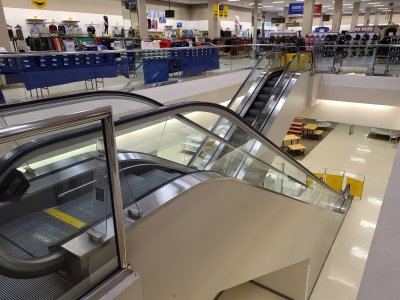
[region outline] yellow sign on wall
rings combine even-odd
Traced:
[[[224,6],[222,3],[220,6],[219,4],[219,16],[221,16],[222,18],[223,14]]]
[[[225,18],[228,17],[228,13],[229,9],[227,5],[224,5],[223,8],[223,15]]]
[[[32,0],[32,4],[36,7],[40,9],[44,8],[47,4],[47,0]]]
[[[219,5],[215,3],[213,6],[213,14],[214,16],[218,16],[219,10]]]

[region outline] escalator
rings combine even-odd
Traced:
[[[93,125],[38,138],[38,139],[20,144],[0,160],[0,299],[24,299],[28,290],[33,299],[54,299],[62,296],[66,299],[75,298],[88,291],[88,286],[81,283],[91,282],[92,273],[107,267],[116,259],[111,243],[114,234],[107,225],[112,215],[111,202],[107,192],[99,194],[99,189],[109,191],[109,187],[104,182],[104,168],[98,158],[98,145],[102,135],[101,126]],[[328,187],[302,166],[282,152],[259,132],[242,121],[241,117],[228,109],[211,103],[184,103],[145,111],[132,115],[121,117],[115,124],[123,206],[125,210],[126,226],[135,226],[137,220],[150,218],[153,212],[181,195],[190,195],[194,188],[208,182],[230,178],[249,184],[263,192],[266,199],[273,194],[281,195],[284,199],[317,207],[322,211],[331,213],[339,222],[335,225],[340,226],[349,205],[349,200]],[[243,145],[237,146],[190,120],[190,112],[206,112],[223,117],[247,135],[247,141],[260,143],[258,153],[252,153]],[[203,154],[189,153],[182,148],[182,141],[194,135],[208,144],[209,150],[220,145],[224,145],[224,154],[205,167],[199,163],[209,154],[205,150]],[[156,141],[152,143],[150,129],[156,130]],[[278,168],[277,161],[285,164],[286,168]],[[97,240],[98,232],[104,232],[104,237]],[[190,163],[197,156],[196,167]],[[161,124],[162,131],[157,132],[157,124]]]

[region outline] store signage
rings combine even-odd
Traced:
[[[229,9],[227,5],[224,5],[223,8],[223,15],[225,18],[228,17],[228,13]]]
[[[222,17],[223,15],[224,5],[222,4],[220,5],[219,6],[219,16]]]
[[[314,18],[318,18],[321,17],[322,13],[322,4],[316,4],[314,7]]]
[[[315,32],[318,33],[325,32],[329,32],[330,28],[328,27],[317,27],[316,29],[315,27]]]
[[[47,4],[47,0],[32,0],[32,4],[36,7],[40,9],[44,8]]]
[[[288,12],[289,15],[303,15],[304,9],[304,3],[289,3],[289,7]]]
[[[274,17],[272,18],[271,19],[271,23],[274,24],[284,24],[286,20],[284,17]]]
[[[219,12],[219,6],[216,2],[213,6],[213,14],[214,16],[218,16]]]

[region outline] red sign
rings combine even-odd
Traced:
[[[322,4],[315,4],[314,9],[314,18],[320,18],[322,14]]]

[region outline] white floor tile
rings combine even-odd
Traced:
[[[349,125],[339,124],[301,163],[307,167],[316,169],[327,168],[346,170],[364,175],[366,179],[362,199],[354,200],[330,253],[311,297],[312,300],[355,300],[361,280],[384,194],[397,148],[396,146],[386,141],[374,140],[366,138],[370,129],[366,127],[355,126],[353,135],[349,135]]]

